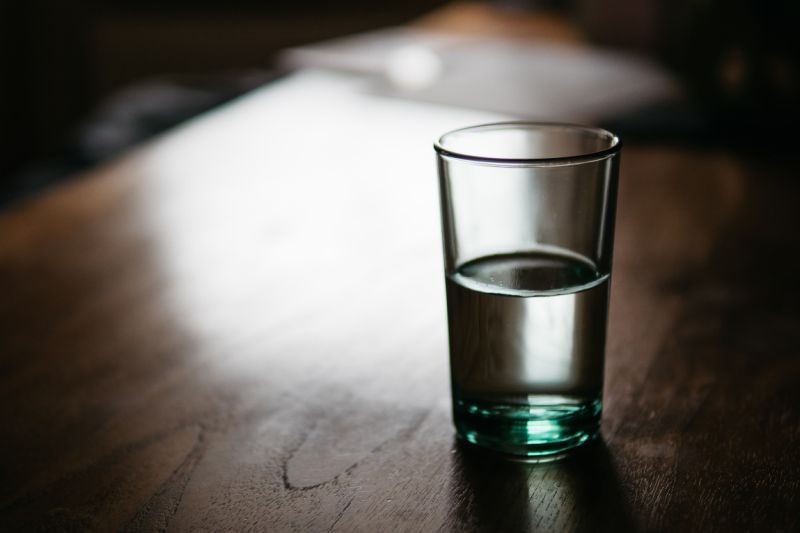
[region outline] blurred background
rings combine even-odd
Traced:
[[[74,1],[34,0],[2,3],[0,18],[0,135],[0,209],[232,98],[303,68],[335,69],[370,78],[374,93],[506,113],[512,116],[590,122],[616,129],[626,140],[733,146],[738,150],[781,152],[796,136],[788,126],[798,118],[800,91],[796,30],[799,2],[730,0],[568,0],[465,2],[433,0],[338,1],[204,0]]]

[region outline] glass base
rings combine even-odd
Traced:
[[[555,460],[565,456],[572,450],[592,440],[598,434],[602,405],[599,399],[584,402],[554,403],[505,404],[501,403],[463,400],[455,399],[454,404],[454,421],[459,436],[473,444],[505,453],[537,460]]]

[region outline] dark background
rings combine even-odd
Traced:
[[[276,52],[285,47],[407,22],[446,4],[440,0],[337,1],[309,0],[292,1],[74,1],[35,0],[24,2],[3,2],[0,14],[0,143],[0,205],[7,204],[63,176],[92,165],[130,144],[282,74],[272,63]],[[786,126],[798,118],[800,87],[795,28],[800,16],[798,2],[748,1],[583,0],[579,1],[494,2],[499,9],[556,12],[566,16],[594,43],[636,50],[658,59],[684,81],[690,97],[686,109],[657,110],[635,120],[634,134],[645,137],[671,133],[671,139],[689,143],[734,142],[740,149],[773,149],[787,146],[792,135]],[[109,121],[108,99],[128,87],[141,87],[126,98],[136,100],[135,113],[147,115],[143,129],[108,148],[87,145],[87,133],[100,122]]]
[[[210,86],[216,93],[235,93],[236,81],[255,69],[270,69],[274,54],[280,48],[404,22],[444,3],[436,0],[396,0],[376,3],[360,0],[329,2],[323,0],[275,1],[107,1],[76,1],[35,0],[23,2],[2,2],[0,17],[0,54],[0,90],[2,149],[0,160],[0,190],[7,196],[24,188],[36,187],[36,180],[47,180],[49,175],[82,166],[86,157],[74,146],[81,124],[104,99],[127,85],[156,76],[167,76],[189,85]],[[234,80],[230,91],[224,87],[226,78]]]

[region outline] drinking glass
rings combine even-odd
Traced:
[[[500,451],[544,460],[556,458],[594,438],[598,432],[602,407],[603,372],[618,173],[621,144],[617,136],[600,128],[555,123],[507,122],[469,127],[447,133],[435,143],[439,174],[454,422],[459,435],[468,442]]]

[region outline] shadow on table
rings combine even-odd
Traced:
[[[454,459],[455,464],[450,494],[454,512],[455,525],[457,530],[524,531],[552,530],[565,531],[633,531],[635,528],[610,455],[604,441],[597,441],[574,456],[560,462],[537,464],[515,461],[459,441],[455,444]]]

